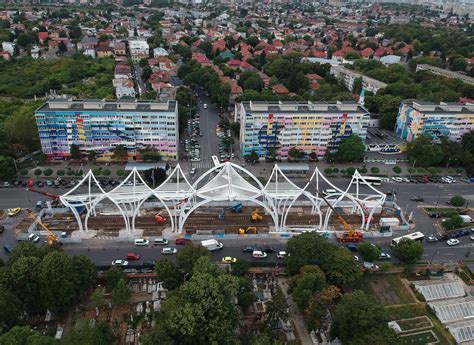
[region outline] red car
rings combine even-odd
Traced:
[[[128,253],[126,257],[127,260],[132,261],[136,261],[140,260],[140,255],[138,254],[132,253]]]
[[[189,243],[193,242],[189,239],[187,238],[178,238],[175,240],[175,244],[178,245],[184,245],[188,243]]]

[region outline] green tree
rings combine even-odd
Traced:
[[[95,264],[85,255],[77,255],[70,258],[71,263],[71,267],[70,278],[73,284],[75,290],[76,296],[79,296],[94,286],[96,280],[97,272]]]
[[[238,323],[238,316],[234,301],[237,295],[238,285],[238,278],[225,273],[211,263],[207,257],[200,257],[196,262],[191,279],[187,281],[173,294],[162,305],[159,322],[165,333],[174,339],[175,343],[186,345],[191,344],[198,344],[229,343],[233,338],[233,332]]]
[[[131,293],[129,288],[127,285],[126,279],[121,278],[123,279],[120,279],[115,287],[112,291],[112,302],[116,305],[121,305],[125,303],[130,299]]]
[[[10,178],[15,176],[15,169],[12,158],[5,156],[0,156],[0,178]]]
[[[288,89],[291,92],[297,92],[300,90],[307,90],[309,87],[309,81],[307,77],[301,72],[297,72],[299,73],[292,73],[288,79],[284,84]]]
[[[422,258],[423,252],[423,248],[422,244],[416,241],[408,239],[403,239],[395,246],[394,246],[392,250],[394,255],[401,263],[409,266],[414,264]]]
[[[380,257],[381,251],[380,247],[369,242],[364,242],[358,246],[358,251],[361,256],[365,261],[372,262]]]
[[[246,39],[246,43],[254,47],[256,47],[259,43],[260,41],[258,37],[254,36],[251,36]]]
[[[99,308],[103,306],[105,302],[105,289],[103,288],[95,288],[91,295],[91,301],[93,302],[94,306]]]
[[[288,154],[289,157],[294,160],[300,158],[302,154],[302,150],[301,152],[298,148],[295,147],[293,147],[289,149]]]
[[[350,135],[352,136],[342,139],[340,144],[336,156],[339,161],[354,162],[358,162],[363,160],[365,149],[365,147],[361,139],[356,135]]]
[[[87,156],[88,156],[88,160],[91,162],[95,162],[97,154],[98,153],[94,150],[89,150]]]
[[[75,144],[71,144],[70,149],[70,153],[71,159],[81,159],[82,157],[82,153],[81,153],[79,145]]]
[[[377,302],[374,298],[367,295],[361,290],[355,290],[354,292],[344,295],[336,307],[334,315],[334,321],[333,332],[345,343],[364,336],[368,334],[375,334],[388,328],[386,311],[381,304]]]
[[[448,230],[451,230],[459,228],[463,226],[464,222],[462,218],[458,215],[456,214],[454,214],[444,221],[443,222],[443,227]]]
[[[123,160],[127,159],[128,155],[126,147],[123,145],[117,145],[114,149],[112,157],[115,160],[123,161]]]
[[[71,278],[72,269],[73,269],[70,258],[64,252],[54,251],[45,256],[38,267],[38,277],[40,284],[40,298],[44,306],[53,312],[59,313],[65,311],[76,299],[78,295],[75,289],[74,283]]]
[[[466,199],[461,196],[457,195],[454,196],[450,198],[449,204],[456,207],[463,207],[466,203]]]
[[[394,168],[392,169],[394,173],[399,174],[400,174],[402,170],[399,166],[394,166],[396,167],[392,167]]]
[[[92,324],[90,319],[84,319],[79,321],[79,327],[66,334],[64,338],[61,342],[61,344],[68,345],[80,345],[84,344],[107,345],[111,345],[115,343],[115,340],[109,325],[108,323],[103,321]]]
[[[380,171],[381,170],[377,167],[374,167],[370,168],[371,173],[374,174],[378,174]]]
[[[20,316],[22,312],[23,308],[22,304],[16,294],[9,291],[4,288],[0,288],[0,329],[2,333],[14,326],[18,324],[20,320]]]
[[[423,134],[415,139],[413,143],[408,145],[408,158],[411,162],[415,162],[417,166],[424,167],[436,166],[440,164],[443,159],[442,148],[438,145],[433,145],[431,137],[428,135]]]
[[[266,327],[272,331],[276,330],[279,326],[278,325],[280,320],[287,321],[289,317],[288,308],[285,297],[283,293],[280,289],[277,289],[273,296],[272,295],[272,300],[268,302],[266,306],[267,308],[265,314],[265,321]]]
[[[0,344],[11,345],[50,345],[57,344],[56,340],[51,337],[42,335],[34,331],[27,326],[15,326],[6,333],[2,334],[0,337]]]
[[[242,277],[246,275],[250,267],[250,263],[247,260],[243,259],[237,259],[237,260],[232,266],[232,273],[235,275],[240,276]]]
[[[155,266],[155,271],[157,275],[162,282],[164,287],[169,290],[173,290],[179,287],[182,281],[182,277],[178,267],[172,261],[167,258],[162,258],[158,260]]]
[[[328,280],[335,285],[339,286],[344,285],[349,285],[353,283],[358,280],[362,276],[362,272],[358,264],[354,259],[352,254],[348,251],[343,248],[335,246],[337,247],[331,251],[333,252],[331,262],[327,265],[321,267],[326,274]]]
[[[304,315],[310,330],[320,329],[323,321],[327,315],[327,311],[329,308],[333,308],[335,304],[335,300],[341,296],[341,290],[333,285],[331,285],[319,291],[318,291],[312,295],[307,304],[307,306],[304,310]]]
[[[191,274],[193,270],[194,265],[199,258],[203,257],[210,258],[210,253],[208,249],[204,247],[199,245],[195,245],[189,242],[182,250],[178,251],[176,258],[177,258],[177,263],[179,268],[186,273]]]
[[[35,119],[31,108],[33,104],[29,105],[20,108],[11,115],[6,118],[3,125],[4,127],[5,135],[8,139],[9,145],[14,146],[16,151],[19,151],[24,153],[28,153],[38,148],[39,144],[39,138]]]
[[[291,282],[292,294],[293,298],[300,308],[304,309],[307,305],[312,295],[316,292],[321,290],[325,287],[326,283],[326,279],[325,275],[319,267],[315,265],[307,266],[303,266],[300,270],[300,274],[294,277]]]
[[[451,69],[454,71],[465,71],[468,65],[464,58],[462,57],[457,57],[459,58],[454,58],[451,63]]]
[[[120,268],[116,266],[113,266],[109,268],[105,274],[106,281],[108,289],[113,290],[117,285],[120,280],[125,279],[126,279],[126,275],[121,268]]]
[[[350,167],[346,169],[346,174],[349,176],[353,176],[355,172],[356,169],[354,167]],[[342,174],[342,169],[341,172]]]

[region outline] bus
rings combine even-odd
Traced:
[[[219,167],[215,169],[218,173],[222,168],[222,165],[219,160],[217,156],[213,155],[214,156],[211,156],[212,161],[215,167]]]
[[[369,184],[373,186],[380,186],[382,182],[382,178],[369,176],[362,176],[365,181]]]
[[[391,244],[392,247],[397,245],[401,240],[405,239],[409,239],[420,242],[423,242],[424,238],[424,234],[420,232],[415,232],[410,234],[409,234],[399,237],[392,239]]]

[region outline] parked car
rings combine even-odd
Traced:
[[[258,258],[262,259],[267,257],[267,253],[257,250],[253,251],[252,254],[253,258]]]
[[[164,255],[169,255],[177,253],[177,249],[175,248],[174,248],[167,247],[163,248],[161,253]]]
[[[379,268],[379,266],[371,262],[364,261],[363,263],[363,267],[366,269],[371,270],[378,270]]]
[[[460,241],[457,239],[450,239],[446,241],[446,244],[450,246],[455,246],[460,244]]]
[[[147,246],[149,244],[149,240],[141,238],[137,239],[134,240],[134,245],[137,246]]]
[[[433,235],[429,235],[427,238],[427,242],[436,242],[439,240]]]
[[[277,252],[276,251],[276,249],[272,247],[266,247],[261,250],[262,251],[268,254],[273,253]]]
[[[358,248],[356,244],[348,244],[346,247],[348,248],[346,249],[350,249],[349,250],[354,252],[358,250]]]
[[[278,251],[277,255],[276,255],[278,259],[284,259],[287,255],[286,251]]]
[[[191,243],[192,242],[191,239],[185,238],[178,238],[175,240],[175,244],[178,245],[184,245],[188,243]]]
[[[190,172],[190,175],[194,175],[196,172],[196,168],[192,168]]]
[[[112,265],[115,266],[126,266],[128,265],[128,261],[119,259],[117,260],[112,261]]]

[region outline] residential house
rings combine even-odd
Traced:
[[[13,42],[2,42],[2,48],[4,52],[8,52],[10,55],[11,56],[15,55],[15,48],[16,44]]]
[[[117,56],[124,56],[127,54],[126,49],[126,44],[123,42],[114,42],[114,54]]]
[[[289,90],[282,84],[277,84],[272,86],[272,90],[275,94],[280,95],[285,95],[289,94]]]
[[[156,59],[156,57],[167,56],[169,55],[168,51],[166,49],[159,47],[153,49],[153,55]]]
[[[78,50],[82,50],[84,51],[88,49],[94,49],[95,51],[95,47],[98,46],[99,42],[98,44],[99,40],[95,37],[83,37],[80,42],[77,43],[77,46]]]
[[[131,58],[134,63],[138,63],[141,59],[145,59],[149,57],[149,47],[148,43],[144,40],[133,40],[129,41],[129,47]]]
[[[111,47],[107,46],[102,46],[102,45],[98,47],[97,46],[96,53],[98,58],[102,58],[109,57],[113,55],[113,50]]]

